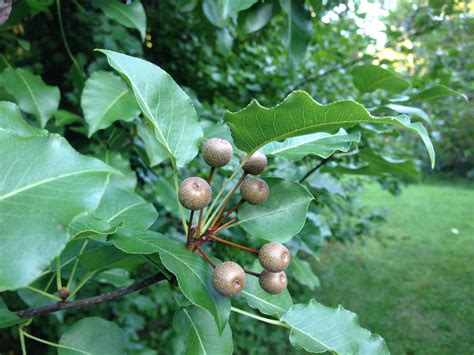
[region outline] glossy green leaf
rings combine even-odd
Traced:
[[[360,104],[350,100],[339,101],[326,105],[322,105],[313,100],[305,91],[294,91],[280,104],[271,108],[265,108],[254,100],[245,108],[237,112],[225,111],[224,120],[230,126],[235,145],[243,151],[250,152],[260,148],[270,142],[317,132],[334,132],[342,128],[348,128],[360,123],[376,123],[391,124],[405,128],[419,135],[426,146],[433,168],[435,161],[435,155],[433,146],[426,130],[420,122],[412,123],[406,116],[392,117],[374,117]]]
[[[258,1],[256,0],[203,0],[202,8],[205,15],[212,24],[218,27],[224,27],[226,22],[227,18],[235,14],[240,11],[247,9]]]
[[[122,79],[112,73],[104,71],[96,71],[86,80],[83,92],[81,98],[81,106],[84,113],[85,119],[89,127],[88,137],[89,137],[99,130],[107,128],[113,124],[113,122],[120,120],[131,121],[138,117],[140,111],[133,94]]]
[[[142,231],[148,229],[155,221],[158,215],[152,204],[146,201],[137,194],[133,192],[122,189],[112,184],[108,184],[100,203],[96,210],[89,214],[91,218],[98,218],[108,223],[113,228],[121,225],[120,229],[120,233],[131,234],[137,231]]]
[[[310,265],[307,261],[301,259],[296,256],[292,258],[290,266],[291,279],[308,288],[311,290],[314,290],[321,285],[318,277],[315,274]]]
[[[164,208],[174,216],[179,217],[180,213],[179,201],[178,201],[175,189],[171,182],[164,178],[165,177],[160,176],[154,183],[154,188],[156,199]],[[188,215],[189,214],[188,210],[185,210],[185,214]]]
[[[78,122],[82,122],[83,118],[80,116],[71,112],[64,110],[57,110],[54,115],[55,121],[55,125],[58,126],[62,126]]]
[[[0,101],[0,130],[16,135],[28,137],[34,135],[47,135],[47,132],[34,127],[28,124],[23,118],[20,110],[17,105],[11,102],[4,101]]]
[[[410,97],[409,101],[418,102],[430,101],[445,97],[454,96],[461,96],[464,100],[468,101],[467,96],[463,94],[453,90],[448,87],[444,85],[439,84],[432,87],[422,91]]]
[[[156,139],[155,134],[152,127],[142,123],[137,123],[137,131],[138,135],[141,139],[143,141],[143,145],[147,155],[150,167],[154,167],[167,160],[169,157],[165,147]]]
[[[175,315],[173,323],[174,328],[177,332],[182,334],[186,342],[186,347],[184,354],[190,355],[201,354],[217,355],[232,354],[233,352],[232,332],[229,324],[226,325],[222,334],[218,329],[213,319],[208,312],[198,307],[192,307],[180,308]]]
[[[291,160],[298,160],[308,155],[316,155],[325,159],[327,158],[337,151],[345,152],[349,151],[353,143],[360,143],[360,132],[348,133],[343,129],[340,129],[338,133],[332,134],[321,132],[297,137],[289,138],[282,142],[272,142],[261,148],[263,154],[279,156]]]
[[[431,125],[431,120],[428,114],[423,110],[419,108],[415,107],[396,104],[387,104],[389,105],[385,105],[385,107],[390,108],[389,109],[402,114],[406,114],[412,116],[416,116],[424,120],[427,124]]]
[[[279,242],[285,242],[289,240],[301,230],[305,222],[309,204],[313,200],[313,196],[301,185],[295,182],[290,181],[277,178],[266,178],[270,191],[269,197],[263,204],[254,206],[247,204],[242,205],[238,213],[239,225],[251,235],[270,241]]]
[[[179,286],[186,297],[194,304],[208,311],[213,317],[220,331],[223,331],[227,322],[230,312],[230,303],[229,299],[219,295],[215,290],[212,284],[212,275],[213,269],[202,257],[195,254],[188,250],[183,242],[168,237],[166,238],[157,238],[155,244],[158,248],[161,259],[165,267],[176,276]]]
[[[79,259],[80,265],[91,271],[119,268],[127,270],[132,270],[147,261],[145,258],[139,255],[133,255],[124,252],[111,245],[107,245],[84,252]]]
[[[280,319],[291,327],[290,340],[291,344],[299,349],[301,348],[309,352],[319,353],[328,351],[328,352],[340,354],[390,354],[383,339],[379,336],[361,327],[358,323],[357,315],[345,309],[341,306],[335,309],[320,304],[313,299],[307,304],[298,304],[291,307],[290,310]]]
[[[414,180],[420,180],[421,176],[420,172],[416,167],[413,161],[408,159],[398,160],[382,156],[369,149],[364,149],[360,151],[359,156],[368,164],[360,166],[350,166],[338,165],[334,167],[326,167],[322,168],[322,171],[345,174],[356,175],[381,176],[391,174]]]
[[[361,94],[372,92],[378,89],[386,90],[395,93],[400,93],[407,89],[410,85],[410,83],[394,72],[376,65],[370,64],[356,66],[353,70],[352,73],[354,84]]]
[[[55,256],[59,255],[68,240],[67,225],[80,215],[97,207],[104,190],[108,175],[115,171],[98,160],[83,156],[73,150],[63,138],[56,135],[46,135],[23,137],[13,134],[0,126],[0,145],[2,149],[0,160],[0,233],[0,289],[14,289],[26,286],[34,280]],[[17,251],[21,250],[22,258],[18,258]]]
[[[98,317],[87,317],[76,322],[66,330],[59,340],[59,344],[91,354],[96,355],[113,355],[128,354],[125,333],[114,323]],[[58,348],[58,355],[78,355],[80,352],[70,349]]]
[[[149,230],[136,233],[132,235],[127,235],[119,233],[112,237],[112,241],[116,247],[126,253],[135,254],[152,254],[158,252],[160,249],[160,245],[162,244],[160,239],[166,238],[165,236],[159,233]]]
[[[288,26],[286,36],[287,36],[286,41],[288,49],[288,64],[289,68],[294,68],[300,64],[306,54],[306,50],[311,40],[313,29],[311,15],[309,8],[306,5],[304,0],[280,0],[280,4],[287,15]]]
[[[23,320],[18,317],[12,312],[8,309],[2,298],[0,296],[0,329],[12,326],[22,322]]]
[[[257,309],[262,313],[268,315],[280,317],[289,310],[293,303],[292,299],[287,289],[286,289],[281,293],[277,295],[273,295],[265,291],[261,288],[257,277],[251,275],[247,275],[245,288],[241,293],[242,297],[247,301],[248,305],[252,308]],[[262,271],[264,269],[256,262],[252,270],[258,272]]]
[[[97,5],[104,13],[108,17],[129,28],[137,29],[140,33],[142,41],[145,41],[146,31],[146,14],[144,8],[139,0],[135,0],[128,5],[119,0],[101,0],[97,1]]]
[[[272,1],[267,1],[265,2],[256,4],[250,8],[240,13],[238,19],[238,23],[240,31],[244,34],[248,34],[259,30],[263,28],[271,19],[273,14],[274,4]]]
[[[179,167],[184,166],[198,154],[199,142],[204,133],[197,120],[197,115],[190,98],[165,71],[150,62],[108,50],[100,50],[106,55],[110,65],[127,79],[133,90],[138,103],[144,115],[154,128],[156,138],[165,148],[175,164]]]
[[[119,288],[128,286],[134,282],[129,276],[129,272],[123,269],[116,268],[118,269],[112,269],[104,271],[97,275],[96,280],[99,282],[112,285],[115,287]]]
[[[0,75],[0,84],[9,94],[13,96],[20,109],[35,116],[43,128],[47,122],[54,114],[58,107],[60,99],[60,92],[58,88],[54,86],[50,86],[45,83],[40,76],[35,75],[29,70],[20,68],[16,69],[10,68],[6,68]]]
[[[135,171],[131,167],[130,161],[123,155],[116,151],[104,150],[101,154],[97,155],[97,157],[123,174],[121,175],[115,175],[110,177],[109,183],[116,186],[126,190],[133,191],[135,190],[137,183],[137,177]]]

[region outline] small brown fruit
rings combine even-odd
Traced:
[[[256,151],[250,158],[243,166],[243,170],[248,173],[254,175],[258,175],[264,171],[267,165],[267,160],[266,156],[259,151]],[[246,157],[248,155],[244,154],[240,156],[240,162],[242,163]]]
[[[265,269],[271,272],[280,272],[285,270],[288,266],[290,262],[291,256],[289,250],[282,244],[274,242],[270,242],[261,247],[258,255],[260,263],[263,267]]]
[[[273,273],[265,270],[260,273],[259,279],[259,283],[262,289],[272,294],[278,294],[282,292],[286,289],[287,285],[287,275],[283,272]]]
[[[269,195],[269,187],[265,181],[257,177],[247,176],[242,183],[240,187],[240,192],[244,200],[245,200],[252,205],[258,205],[266,201]]]
[[[205,207],[210,203],[212,195],[212,191],[210,186],[207,181],[199,177],[191,177],[184,180],[180,185],[178,195],[180,203],[186,208],[193,210],[199,210]]]
[[[233,153],[233,149],[231,144],[227,140],[218,138],[212,138],[207,140],[202,149],[203,158],[208,165],[215,168],[219,168],[224,166],[228,164],[232,157]]]
[[[237,295],[245,286],[245,273],[242,267],[234,262],[228,261],[220,264],[215,268],[212,281],[215,288],[217,292],[223,296],[227,297],[231,297]]]

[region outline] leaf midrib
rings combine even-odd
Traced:
[[[106,116],[111,109],[112,109],[114,105],[116,105],[119,100],[128,93],[128,89],[126,89],[118,95],[117,96],[109,105],[103,112],[100,117],[96,125],[93,126],[94,130],[96,129]]]
[[[95,170],[85,170],[77,172],[74,172],[57,176],[39,181],[29,185],[27,185],[19,189],[11,191],[11,192],[6,194],[2,196],[0,196],[0,201],[7,199],[13,196],[30,189],[50,182],[73,176],[80,175],[87,173],[106,173],[106,171],[104,170],[99,170],[93,169]]]
[[[195,324],[191,317],[185,308],[183,308],[184,313],[185,312],[191,323],[193,328],[195,329],[195,332],[198,338],[199,342],[201,345],[202,351],[203,349],[204,354],[208,354],[207,353],[205,349],[204,344],[201,338],[200,334],[198,330],[199,329]]]
[[[20,73],[18,70],[12,69],[14,73],[16,73],[26,87],[33,101],[35,107],[41,119],[43,116],[41,112],[37,101],[36,98],[33,93],[32,89],[26,80]]]

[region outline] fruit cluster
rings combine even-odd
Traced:
[[[240,165],[243,170],[242,176],[220,204],[213,210],[216,200],[210,205],[203,219],[203,211],[212,202],[212,190],[210,184],[216,168],[221,168],[229,163],[233,155],[232,145],[226,140],[217,138],[211,138],[203,146],[202,152],[204,160],[211,168],[207,181],[199,177],[191,177],[184,180],[179,187],[178,195],[180,204],[191,211],[189,225],[187,233],[187,246],[192,251],[199,251],[209,264],[214,267],[213,284],[218,293],[227,297],[236,296],[245,286],[245,274],[247,273],[258,277],[260,285],[264,290],[272,294],[279,294],[287,288],[287,278],[284,270],[288,267],[291,258],[289,250],[282,244],[273,242],[263,245],[258,251],[216,236],[219,231],[232,227],[237,218],[235,217],[226,221],[243,204],[259,205],[265,202],[270,192],[267,183],[262,179],[255,177],[264,171],[267,165],[267,157],[258,150],[250,156],[243,154],[240,158]],[[210,241],[219,242],[239,248],[258,255],[260,263],[264,269],[260,274],[243,268],[238,264],[231,261],[223,262],[217,265],[211,260],[202,247],[203,244]],[[234,206],[230,208],[224,213],[228,204],[239,187],[242,199]],[[199,216],[197,224],[193,225],[194,211],[199,211]],[[227,184],[219,192],[223,193]],[[220,193],[216,199],[220,198]]]

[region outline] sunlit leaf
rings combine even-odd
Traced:
[[[357,316],[353,313],[345,309],[341,306],[334,308],[327,307],[313,300],[306,304],[299,304],[292,306],[288,312],[280,319],[291,327],[290,340],[291,344],[297,348],[301,348],[309,352],[320,353],[326,351],[339,354],[390,354],[383,339],[379,336],[359,326]]]
[[[35,75],[29,70],[21,68],[16,69],[10,68],[6,68],[0,75],[0,86],[3,86],[7,93],[13,96],[20,109],[35,116],[43,128],[47,122],[54,114],[58,107],[60,99],[60,92],[58,88],[54,86],[50,86],[45,83],[40,76]]]
[[[378,89],[383,89],[394,93],[398,93],[402,92],[410,86],[410,83],[394,72],[376,65],[370,64],[360,65],[355,67],[352,72],[354,84],[361,93],[365,93],[372,92]]]
[[[138,103],[144,115],[154,129],[156,138],[164,147],[178,167],[184,166],[198,154],[199,142],[204,133],[197,120],[197,115],[190,98],[165,71],[152,63],[130,56],[107,50],[100,50],[106,55],[110,65],[126,78],[132,88]]]
[[[419,135],[426,147],[433,167],[435,162],[435,155],[433,146],[426,130],[420,122],[412,123],[406,116],[390,117],[374,117],[360,104],[349,100],[339,101],[326,105],[322,105],[313,100],[305,91],[294,91],[283,102],[276,106],[271,108],[262,107],[255,99],[245,108],[237,112],[225,111],[224,120],[230,126],[235,145],[242,150],[249,152],[254,151],[271,142],[317,132],[335,132],[342,128],[348,128],[360,123],[374,123],[391,124],[405,128]]]

